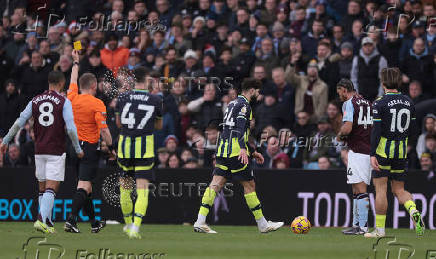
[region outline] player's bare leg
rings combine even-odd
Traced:
[[[146,215],[146,211],[148,206],[149,182],[147,179],[146,179],[138,178],[136,180],[136,184],[137,198],[135,203],[133,224],[131,224],[130,229],[128,233],[129,238],[140,239],[141,237],[139,233],[139,229],[141,225],[142,221],[142,218]]]
[[[40,200],[40,212],[38,218],[38,220],[34,223],[34,227],[39,231],[46,233],[56,233],[51,219],[55,196],[60,184],[58,181],[46,180],[43,187],[41,183],[40,184],[40,190],[43,188],[45,190]]]
[[[130,228],[133,223],[133,203],[131,198],[131,194],[135,186],[135,183],[133,178],[129,177],[120,177],[120,204],[124,219],[125,223],[125,227],[124,225],[123,230],[126,234],[129,234]]]
[[[349,229],[344,230],[343,233],[347,235],[362,235],[368,232],[368,228],[367,224],[368,218],[369,200],[369,196],[367,192],[367,186],[365,182],[361,182],[353,184],[352,183],[353,199],[353,227]]]
[[[248,206],[252,212],[254,216],[258,226],[259,231],[262,233],[266,233],[270,232],[275,231],[284,225],[284,222],[277,222],[267,221],[263,215],[263,214],[260,202],[255,191],[255,183],[253,179],[249,181],[242,181],[240,182],[244,189],[244,196],[246,200]]]
[[[218,233],[211,229],[206,223],[206,218],[209,212],[213,205],[216,196],[221,190],[226,182],[226,178],[218,175],[214,175],[211,182],[209,186],[205,191],[203,196],[201,206],[199,211],[197,220],[194,224],[194,231],[201,233]]]
[[[392,180],[391,183],[392,192],[397,198],[400,204],[404,205],[404,206],[409,213],[410,216],[414,222],[415,228],[417,235],[422,235],[424,234],[425,226],[423,221],[422,220],[420,212],[417,210],[416,205],[413,200],[413,196],[407,191],[404,188],[404,182],[400,181]]]
[[[364,234],[364,236],[370,238],[374,238],[381,237],[385,236],[385,224],[387,208],[388,204],[387,199],[387,187],[388,177],[381,177],[379,178],[373,178],[373,182],[375,187],[376,195],[375,205],[376,217],[376,228],[373,232]]]

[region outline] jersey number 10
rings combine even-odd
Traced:
[[[390,131],[395,133],[396,129],[401,133],[402,133],[409,128],[410,120],[410,110],[408,109],[403,108],[398,111],[398,114],[396,109],[390,109],[390,113],[392,113],[392,117]],[[406,114],[406,122],[403,128],[402,123],[403,125],[402,120],[403,114]]]
[[[129,129],[133,129],[135,126],[136,121],[134,112],[129,112],[129,111],[132,104],[133,103],[127,102],[123,108],[121,116],[121,124],[126,125],[127,125]],[[142,110],[146,111],[145,115],[141,120],[137,127],[137,129],[143,129],[147,123],[150,118],[151,118],[155,108],[154,106],[142,104],[138,104],[138,110]]]

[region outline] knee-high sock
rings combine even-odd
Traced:
[[[90,193],[87,195],[87,199],[85,200],[83,208],[84,208],[84,212],[85,212],[88,217],[89,215],[89,222],[94,223],[95,221],[95,213],[94,206],[92,198],[92,193]]]
[[[135,209],[134,224],[138,229],[141,224],[142,220],[142,219],[146,214],[146,212],[148,204],[148,199],[149,189],[137,189],[137,199],[135,203]]]
[[[417,210],[416,208],[416,204],[413,202],[415,201],[409,200],[405,202],[404,205],[404,206],[409,213],[410,214],[412,214],[410,213],[414,211],[412,210]]]
[[[252,192],[244,195],[248,206],[252,212],[256,220],[262,219],[263,215],[260,202],[256,194],[256,192]]]
[[[81,188],[79,190],[78,188],[74,196],[72,204],[72,212],[71,214],[74,220],[77,220],[78,214],[81,208],[83,207],[86,200],[88,196],[85,190]]]
[[[252,192],[244,195],[248,206],[252,212],[254,216],[257,223],[259,229],[265,228],[267,226],[267,222],[264,216],[262,211],[260,202],[256,194],[256,192]]]
[[[199,210],[198,219],[197,217],[197,222],[201,223],[205,223],[207,215],[212,207],[216,196],[217,195],[215,191],[209,187],[205,190],[203,197],[202,196],[201,206]]]
[[[44,192],[45,191],[39,191],[38,202],[39,210],[40,212],[42,199]]]
[[[359,224],[358,216],[357,203],[356,194],[353,194],[353,221],[352,225],[353,227],[357,227]]]
[[[358,194],[356,198],[357,202],[357,210],[359,225],[362,228],[367,228],[368,217],[369,203],[369,197],[368,193],[360,193],[362,194]]]
[[[120,204],[124,219],[125,223],[127,224],[131,224],[132,222],[133,203],[131,197],[132,189],[126,189],[121,186],[120,187]]]
[[[53,207],[55,196],[55,191],[49,188],[44,192],[42,199],[41,200],[41,208],[40,210],[42,219],[45,224],[50,223],[51,225],[51,218]]]
[[[382,215],[376,214],[376,229],[379,231],[384,232],[385,226],[386,215]]]

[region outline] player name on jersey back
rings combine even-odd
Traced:
[[[65,122],[63,116],[63,109],[66,98],[54,91],[46,91],[40,95],[36,96],[32,99],[32,116],[34,119],[35,147],[35,154],[58,155],[62,155],[66,150],[65,143],[66,139],[65,126]]]

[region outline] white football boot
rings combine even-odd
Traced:
[[[194,232],[203,233],[213,234],[217,233],[217,232],[213,230],[205,223],[201,224],[197,222],[195,222],[194,227]]]
[[[259,231],[262,233],[266,233],[275,231],[284,225],[284,222],[276,222],[268,221],[266,226],[262,228],[259,228]]]

